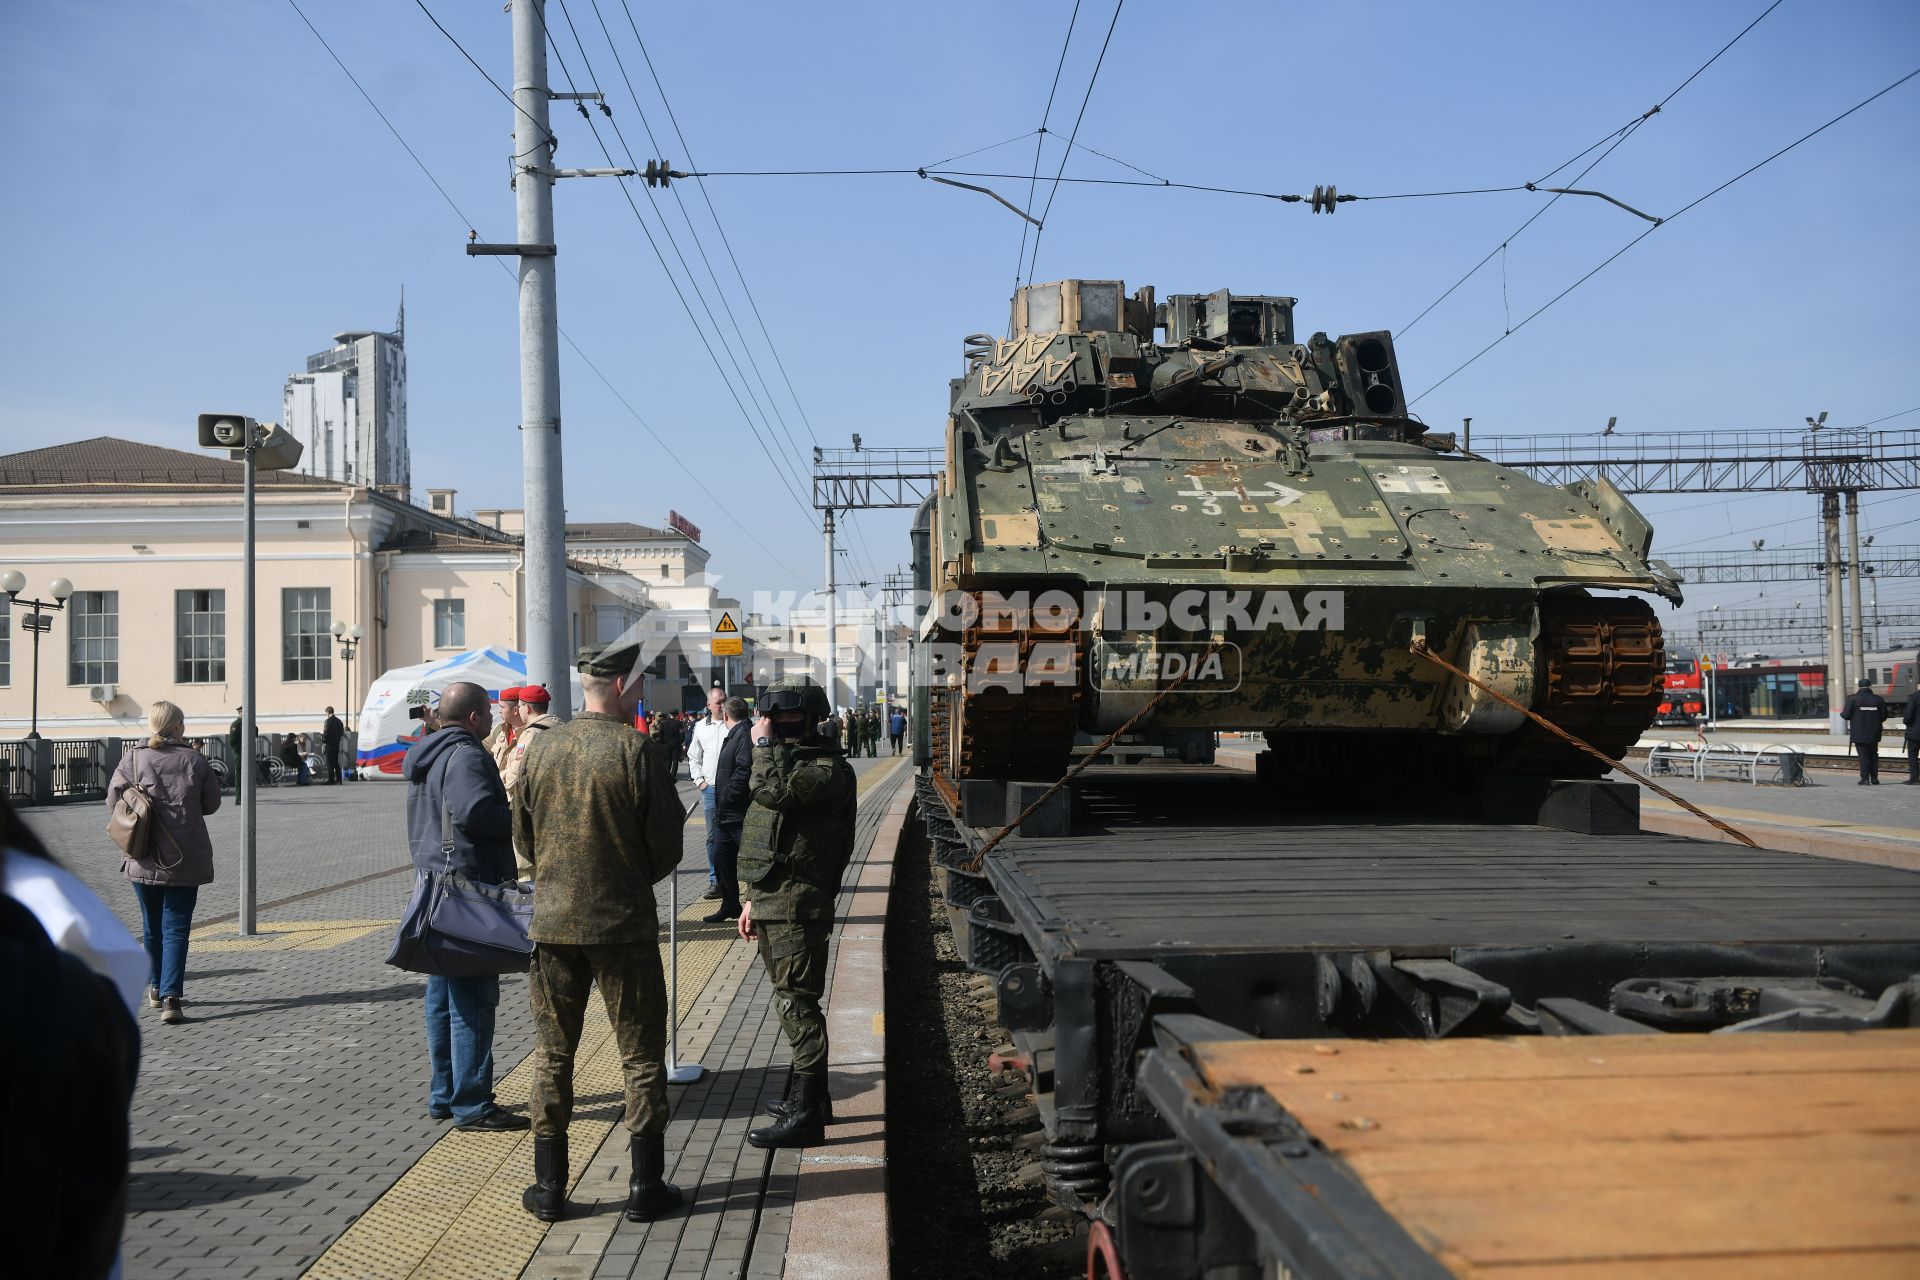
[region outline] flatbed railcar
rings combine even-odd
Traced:
[[[1447,1215],[1386,1194],[1419,1160],[1450,1159],[1406,1117],[1304,1104],[1346,1092],[1339,1073],[1366,1056],[1382,1079],[1433,1082],[1395,1102],[1417,1117],[1416,1096],[1447,1107],[1450,1065],[1491,1053],[1514,1069],[1484,1080],[1470,1102],[1484,1125],[1524,1128],[1542,1153],[1562,1141],[1569,1167],[1626,1160],[1615,1174],[1652,1190],[1653,1149],[1591,1133],[1580,1097],[1653,1108],[1632,1134],[1689,1129],[1705,1072],[1759,1109],[1797,1096],[1806,1113],[1761,1126],[1792,1155],[1852,1162],[1808,1176],[1876,1180],[1866,1232],[1882,1264],[1920,1251],[1920,1126],[1913,1072],[1920,1017],[1920,873],[1641,832],[1617,784],[1578,783],[1573,804],[1537,804],[1532,821],[1501,824],[1346,814],[1309,817],[1271,812],[1259,777],[1209,765],[1090,767],[1075,779],[1071,835],[1008,838],[979,858],[1000,823],[967,811],[949,780],[923,772],[917,804],[964,960],[995,983],[999,1017],[1031,1077],[1047,1140],[1040,1153],[1051,1197],[1092,1220],[1091,1274],[1127,1276],[1467,1276],[1515,1260],[1518,1274],[1643,1275],[1662,1268],[1597,1262],[1604,1250],[1590,1238],[1555,1263],[1536,1232],[1508,1253],[1472,1214]],[[1662,1247],[1706,1265],[1732,1229],[1717,1218],[1690,1241],[1677,1202],[1650,1194],[1609,1227],[1628,1258]],[[1786,1196],[1757,1253],[1727,1254],[1770,1273],[1807,1233],[1846,1237],[1845,1215],[1793,1236],[1779,1225],[1799,1201],[1732,1157],[1753,1123],[1728,1121],[1713,1110],[1726,1177],[1757,1179],[1750,1206],[1765,1210],[1771,1189]],[[1680,1067],[1657,1057],[1582,1093],[1528,1083],[1582,1043],[1597,1062],[1628,1040],[1693,1055]],[[1508,1211],[1542,1222],[1577,1211],[1578,1177],[1501,1182]],[[1852,1044],[1838,1087],[1751,1048]],[[1408,1136],[1416,1152],[1355,1161],[1374,1125]],[[1489,1132],[1459,1167],[1491,1185]],[[1905,1144],[1860,1137],[1864,1115]],[[1756,1036],[1756,1031],[1859,1033]]]

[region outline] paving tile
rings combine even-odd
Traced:
[[[241,939],[230,918],[237,910],[240,808],[230,800],[211,820],[217,879],[201,891],[188,961],[186,1023],[169,1028],[143,1010],[140,1085],[133,1100],[128,1222],[122,1251],[126,1280],[166,1280],[200,1273],[294,1280],[449,1129],[425,1116],[424,978],[385,967],[383,959],[413,878],[405,853],[403,784],[371,781],[344,787],[269,788],[260,795],[258,847],[259,939]],[[682,1060],[705,1062],[711,1072],[703,1084],[671,1090],[677,1109],[668,1144],[671,1175],[696,1197],[702,1217],[633,1225],[613,1212],[624,1199],[626,1149],[619,1130],[589,1170],[579,1196],[607,1210],[595,1233],[552,1233],[524,1275],[556,1279],[597,1274],[602,1258],[656,1275],[663,1260],[700,1275],[738,1235],[729,1217],[758,1198],[766,1157],[744,1146],[744,1132],[784,1088],[787,1057],[765,980],[751,947],[730,947],[709,985],[729,997],[697,1008],[681,1025]],[[138,933],[132,891],[102,852],[101,815],[93,804],[25,809],[25,821]],[[495,1041],[496,1076],[503,1078],[533,1043],[524,975],[503,977]],[[694,827],[680,878],[684,905],[704,887],[704,834]],[[862,808],[860,838],[869,840],[882,797],[905,776],[897,773]],[[778,1259],[755,1249],[749,1275],[778,1275]],[[885,759],[855,762],[862,774]],[[296,927],[302,949],[286,949]]]

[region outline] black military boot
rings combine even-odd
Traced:
[[[787,1117],[794,1105],[789,1095],[768,1102],[767,1111],[777,1119]],[[823,1076],[820,1097],[823,1124],[829,1125],[837,1123],[833,1110],[830,1097]],[[790,1096],[795,1086],[794,1082],[800,1077],[789,1075],[788,1090]]]
[[[629,1183],[629,1197],[625,1211],[629,1222],[651,1222],[675,1210],[681,1205],[683,1198],[678,1186],[664,1182],[664,1134],[631,1136],[629,1149],[632,1172]]]
[[[822,1075],[798,1075],[793,1078],[792,1094],[784,1114],[771,1126],[749,1130],[748,1142],[755,1147],[765,1149],[792,1148],[816,1145],[823,1143],[826,1100],[826,1077]]]
[[[522,1204],[527,1211],[543,1222],[557,1222],[565,1216],[566,1208],[565,1194],[569,1167],[567,1137],[563,1135],[555,1137],[534,1137],[534,1157],[535,1183],[523,1192]]]

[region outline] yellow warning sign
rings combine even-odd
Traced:
[[[743,655],[743,645],[738,626],[732,618],[730,611],[723,611],[719,620],[714,624],[711,645],[712,654],[717,657],[738,656]]]
[[[714,628],[716,634],[738,633],[738,628],[728,611],[723,611],[721,618]]]

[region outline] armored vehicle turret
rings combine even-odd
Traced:
[[[1065,770],[1077,734],[1194,735],[1263,733],[1282,765],[1306,779],[1351,770],[1597,776],[1603,765],[1419,654],[1419,644],[1616,757],[1650,724],[1661,697],[1665,649],[1647,594],[1680,599],[1674,579],[1648,557],[1651,526],[1602,475],[1560,489],[1459,449],[1409,416],[1391,334],[1380,331],[1297,339],[1290,296],[1127,294],[1120,281],[1068,280],[1018,289],[1008,338],[966,337],[964,376],[952,381],[944,473],[916,535],[916,570],[933,591],[917,657],[928,694],[921,729],[936,771],[950,778],[1053,779]]]

